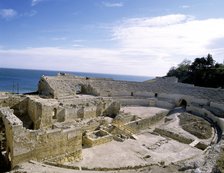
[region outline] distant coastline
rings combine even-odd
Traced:
[[[58,72],[63,72],[68,73],[79,76],[84,76],[102,78],[111,78],[115,80],[122,80],[129,81],[142,82],[153,78],[155,77],[143,76],[126,75],[118,74],[107,74],[99,73],[79,72],[61,71],[41,70],[25,69],[5,68],[0,68],[0,91],[10,92],[21,93],[33,92],[37,90],[38,81],[42,75],[53,76],[57,75]]]

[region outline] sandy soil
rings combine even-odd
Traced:
[[[146,132],[136,136],[138,140],[129,139],[122,142],[113,141],[109,143],[104,144],[91,148],[83,149],[83,160],[79,162],[69,163],[67,164],[69,165],[81,167],[86,167],[90,169],[97,168],[119,168],[134,167],[142,165],[142,166],[147,165],[158,164],[162,162],[166,165],[170,164],[170,163],[185,159],[202,153],[202,151],[198,149],[189,146],[170,139],[169,140],[163,137],[151,134],[151,133]]]
[[[18,166],[15,170],[10,171],[10,173],[172,173],[180,173],[178,172],[176,167],[172,165],[168,167],[163,167],[157,166],[147,167],[139,169],[129,170],[110,171],[90,171],[74,170],[63,168],[56,167],[33,161],[22,164],[19,168]]]
[[[135,107],[130,106],[128,107],[122,107],[120,111],[124,113],[124,114],[128,114],[135,115],[141,118],[145,118],[154,116],[159,113],[166,112],[169,110],[161,108],[153,107]]]

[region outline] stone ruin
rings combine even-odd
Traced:
[[[223,137],[224,123],[224,90],[219,88],[215,89],[199,87],[188,84],[178,83],[175,77],[168,78],[164,77],[142,82],[131,82],[100,78],[79,77],[65,74],[60,74],[57,76],[44,76],[40,79],[38,87],[38,94],[33,94],[21,95],[9,93],[1,93],[0,98],[0,171],[6,171],[31,160],[47,164],[66,168],[83,170],[97,170],[101,171],[137,169],[148,166],[156,165],[160,166],[174,164],[181,170],[185,171],[194,170],[206,171],[214,169],[217,160],[219,156],[215,151],[224,149]],[[117,165],[110,165],[106,166],[98,163],[87,166],[88,161],[85,160],[85,153],[92,152],[91,149],[97,146],[101,147],[113,145],[112,147],[118,145],[115,149],[115,154],[118,147],[123,144],[127,147],[137,145],[132,141],[138,141],[141,145],[142,150],[137,151],[142,159],[131,162],[117,163]],[[186,152],[174,156],[168,156],[171,149],[165,149],[161,147],[175,146],[183,149],[174,152],[170,154],[175,154],[183,151]],[[205,131],[211,131],[207,138],[201,138]],[[167,152],[167,157],[157,154],[160,152]],[[198,165],[190,167],[186,164],[193,164],[197,161]],[[195,122],[194,126],[189,127],[185,125]],[[208,162],[202,161],[208,157],[212,160]],[[181,124],[181,123],[189,120],[189,123]],[[169,157],[174,158],[171,163]],[[131,148],[132,152],[138,149]],[[207,122],[210,126],[205,126]],[[93,158],[96,160],[102,158]]]

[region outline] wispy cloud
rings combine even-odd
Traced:
[[[103,0],[102,4],[106,7],[122,7],[125,5],[121,2],[116,3],[104,2]]]
[[[132,26],[148,28],[155,27],[160,27],[165,26],[172,25],[185,22],[188,21],[193,20],[194,18],[193,16],[189,16],[181,14],[173,14],[171,15],[161,16],[149,18],[134,18],[128,19],[121,21],[121,25],[118,26],[121,27],[134,27]]]
[[[74,44],[71,46],[76,47],[80,47],[78,48],[83,47],[81,44]]]
[[[182,7],[180,8],[187,9],[191,7],[188,5],[183,5],[179,7]]]
[[[79,48],[84,47],[82,44],[87,40],[83,40],[77,39],[72,41],[73,42],[72,47]]]
[[[45,47],[43,48],[29,48],[21,50],[0,50],[0,56],[7,56],[7,59],[1,65],[5,67],[29,68],[44,69],[49,69],[64,70],[75,71],[100,72],[98,66],[103,71],[107,73],[111,73],[110,69],[115,67],[119,69],[124,65],[123,59],[122,61],[118,52],[111,50],[92,48],[86,48],[66,49],[51,47]],[[18,58],[22,62],[23,63],[18,63]],[[29,60],[32,58],[32,61]],[[13,63],[17,61],[17,63]]]
[[[34,6],[38,4],[42,1],[45,1],[43,0],[32,0],[31,5],[32,6]]]
[[[19,13],[13,9],[0,9],[0,18],[7,20],[11,20],[15,18],[26,17],[32,17],[36,15],[37,13],[38,12],[34,10],[28,11],[30,12]]]
[[[157,54],[154,58],[159,57],[167,57],[171,63],[175,64],[177,60],[181,61],[181,59],[188,57],[197,56],[201,56],[207,53],[211,53],[217,51],[213,48],[209,47],[209,46],[215,39],[220,38],[224,38],[224,19],[212,19],[198,20],[190,16],[179,14],[173,14],[175,15],[170,15],[151,18],[141,18],[129,19],[124,21],[118,26],[114,27],[114,39],[118,41],[122,49],[128,52],[144,52],[150,56],[152,53]]]
[[[78,43],[85,42],[87,40],[76,39],[71,42]]]
[[[9,20],[17,16],[17,12],[13,9],[0,9],[0,17],[4,19]]]
[[[68,39],[65,37],[53,37],[52,40],[55,41],[63,41]]]
[[[31,11],[23,13],[22,15],[21,13],[21,16],[25,16],[32,17],[36,15],[37,13],[37,11],[35,10],[31,10]]]

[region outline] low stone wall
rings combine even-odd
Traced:
[[[136,98],[132,97],[126,98],[116,98],[121,104],[121,106],[151,106],[155,106],[168,109],[172,109],[176,106],[175,101],[176,98],[168,97],[168,95],[166,94],[164,95],[163,93],[162,97],[155,98],[154,96],[149,98]]]
[[[153,131],[156,133],[160,134],[161,136],[165,136],[178,141],[182,143],[189,144],[193,142],[193,139],[187,138],[183,136],[178,134],[164,129],[157,128]]]
[[[210,104],[210,108],[211,107],[217,108],[223,111],[224,112],[224,104],[220,103],[211,102]],[[223,113],[223,114],[224,114],[224,113]]]
[[[83,145],[88,147],[92,147],[98,145],[99,145],[110,142],[113,140],[113,136],[107,132],[103,130],[97,130],[99,131],[89,132],[91,133],[86,133],[83,137]]]
[[[150,117],[143,119],[138,119],[134,121],[132,121],[128,123],[124,124],[124,128],[125,128],[132,132],[136,133],[140,131],[141,130],[147,129],[148,128],[152,125],[156,123],[166,116],[168,112],[167,110],[167,112],[159,113],[151,117]]]
[[[138,99],[132,98],[129,98],[125,99],[117,99],[121,104],[123,106],[129,106],[133,105],[140,106],[149,106],[149,100],[147,99]]]
[[[115,119],[113,119],[113,123],[117,124],[118,125],[122,125],[138,120],[142,119],[136,116],[138,115],[124,114],[121,112],[122,114],[117,115]]]
[[[175,107],[175,104],[168,101],[157,100],[156,102],[156,106],[161,108],[172,109]]]

